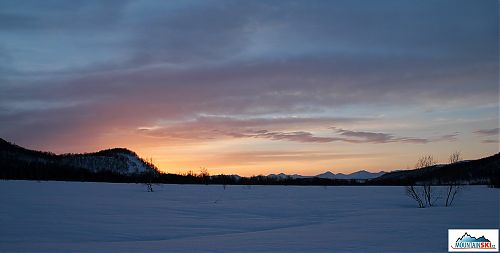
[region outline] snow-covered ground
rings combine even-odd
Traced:
[[[213,252],[434,252],[447,252],[447,229],[452,228],[499,228],[499,190],[480,186],[470,186],[459,196],[455,206],[450,208],[440,206],[422,209],[416,208],[414,202],[405,196],[403,187],[348,187],[270,186],[228,186],[225,191],[222,186],[190,185],[163,185],[155,187],[156,192],[148,193],[143,185],[130,184],[55,182],[0,181],[0,252]]]

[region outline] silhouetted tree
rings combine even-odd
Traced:
[[[426,203],[429,207],[432,206],[437,199],[438,197],[434,195],[433,189],[432,186],[432,181],[428,180],[423,182],[423,186],[424,198]],[[437,162],[432,155],[428,155],[426,156],[422,156],[419,160],[416,166],[417,170],[418,169],[434,166],[438,163]]]
[[[207,184],[209,183],[210,175],[207,169],[205,168],[201,168],[200,170],[200,174],[198,176],[201,180],[203,184]]]
[[[145,177],[144,183],[146,187],[148,192],[154,192],[153,185],[154,181],[155,182],[159,176],[159,171],[153,162],[153,158],[151,158],[147,161],[144,161],[151,169],[143,173],[143,174]]]
[[[410,198],[414,199],[417,203],[419,208],[424,208],[425,206],[424,202],[422,198],[423,196],[422,192],[419,192],[418,188],[414,185],[408,185],[410,186],[406,186],[406,193]]]
[[[421,187],[417,186],[417,182],[413,179],[406,188],[406,192],[408,196],[415,200],[420,208],[426,207],[424,205],[432,206],[437,199],[437,198],[434,194],[432,186],[432,181],[430,180],[425,181],[421,183]],[[421,156],[415,166],[416,169],[420,169],[435,166],[437,163],[432,155],[427,155],[425,156]]]
[[[463,187],[458,180],[449,180],[448,185],[446,193],[447,193],[445,202],[445,206],[451,206],[455,198],[455,197],[461,189]],[[454,164],[458,163],[462,161],[462,157],[461,152],[457,151],[453,153],[452,153],[449,158],[449,164]]]

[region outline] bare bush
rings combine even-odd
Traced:
[[[418,161],[416,165],[415,166],[416,169],[419,169],[436,165],[438,163],[432,155],[424,155],[426,156],[421,156]]]
[[[200,174],[198,176],[204,184],[208,185],[210,177],[210,175],[207,169],[205,168],[201,168],[200,170]]]
[[[149,192],[153,192],[154,191],[153,188],[152,183],[148,182],[145,183],[145,184],[147,188],[148,193]]]
[[[445,205],[446,207],[451,206],[455,198],[455,197],[463,187],[458,180],[456,180],[448,182],[448,188],[447,186]],[[449,158],[449,164],[453,164],[463,161],[462,157],[461,152],[457,151],[453,153],[452,153]]]
[[[435,201],[439,198],[434,193],[432,185],[432,182],[428,181],[423,182],[419,187],[417,184],[415,181],[406,186],[406,194],[411,198],[415,200],[420,208],[424,208],[426,205],[430,207],[434,205]],[[419,158],[418,162],[415,166],[416,169],[420,169],[436,165],[437,162],[432,155],[427,155]]]
[[[146,187],[148,192],[154,192],[153,185],[153,181],[154,183],[155,179],[158,175],[159,174],[155,171],[149,171],[144,174],[145,178],[144,179],[144,183],[143,183]]]
[[[146,187],[148,192],[154,192],[153,185],[153,183],[158,176],[159,174],[159,169],[154,165],[153,158],[151,158],[148,160],[142,161],[144,162],[151,168],[153,169],[144,173],[145,178],[144,179],[144,184]]]
[[[437,200],[437,196],[434,194],[432,186],[432,182],[428,181],[427,181],[425,182],[424,182],[422,187],[423,187],[424,198],[426,203],[429,207],[434,205],[435,201]],[[422,156],[419,160],[416,165],[416,168],[419,169],[428,167],[433,166],[437,164],[437,162],[432,155],[428,155],[426,156]]]
[[[409,185],[411,186],[406,186],[406,193],[410,198],[414,199],[417,203],[419,208],[424,208],[425,206],[425,204],[422,198],[422,193],[418,191],[417,187],[413,185]]]

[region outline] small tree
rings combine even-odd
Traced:
[[[450,181],[448,183],[448,187],[446,192],[447,194],[445,202],[445,207],[451,206],[457,194],[462,188],[462,187],[458,180]],[[449,164],[455,164],[462,161],[462,157],[461,152],[457,151],[453,153],[452,153],[449,158]]]
[[[424,198],[426,203],[429,207],[434,205],[433,204],[437,199],[437,197],[432,196],[434,195],[432,187],[432,182],[430,181],[424,181],[423,186]],[[433,166],[437,164],[437,162],[432,155],[428,155],[426,156],[422,156],[417,163],[416,168],[419,169],[428,167]]]
[[[421,192],[419,192],[416,186],[412,184],[413,185],[406,186],[406,193],[410,198],[414,199],[417,203],[419,208],[424,208],[425,206],[425,204],[422,198],[422,196],[423,196]]]
[[[150,192],[154,192],[152,185],[152,183],[150,182],[146,182],[145,184],[147,188],[147,191]]]
[[[417,187],[416,181],[412,181],[406,188],[406,194],[417,202],[419,208],[423,208],[427,204],[430,208],[438,198],[434,196],[434,194],[431,181],[427,181],[423,182],[422,187]],[[420,169],[436,165],[437,163],[432,155],[427,155],[419,158],[418,162],[415,166],[416,169]],[[421,188],[421,190],[417,189]]]
[[[148,192],[154,192],[153,185],[153,181],[158,177],[159,173],[159,172],[158,168],[154,165],[153,160],[153,158],[148,159],[150,160],[148,160],[144,161],[149,167],[151,169],[144,173],[144,184],[146,187]]]
[[[153,184],[155,180],[158,176],[158,172],[156,171],[149,171],[144,173],[144,184],[146,187],[148,192],[154,192],[153,185]]]
[[[204,184],[208,185],[210,177],[210,175],[207,169],[205,168],[201,168],[200,170],[200,174],[198,175],[201,179]]]

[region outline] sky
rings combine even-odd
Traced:
[[[412,168],[420,156],[430,154],[443,164],[452,152],[460,151],[465,159],[475,159],[499,152],[499,53],[498,0],[410,1],[406,0],[286,1],[148,1],[53,1],[1,0],[0,8],[0,137],[25,147],[58,153],[87,152],[116,147],[125,147],[154,162],[164,172],[178,173],[205,168],[212,174],[238,174],[247,176],[274,173],[313,175],[329,171],[347,173],[359,170],[377,171]]]

